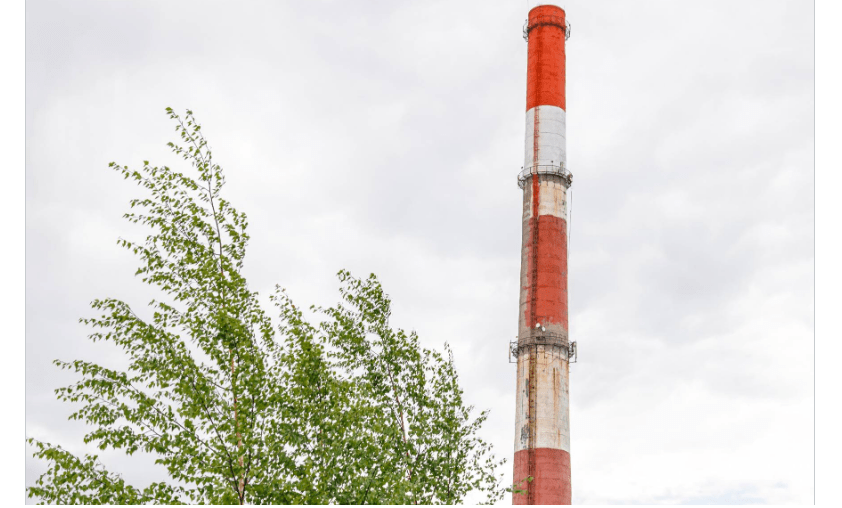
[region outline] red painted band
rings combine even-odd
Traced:
[[[533,500],[532,504],[545,505],[570,505],[572,500],[570,454],[564,450],[548,448],[538,448],[531,450],[521,450],[515,453],[514,460],[514,484],[523,483],[515,488],[531,491],[532,497],[525,493],[521,494],[513,494],[512,502],[516,505],[527,504],[530,496]],[[529,477],[528,468],[529,455],[531,451],[535,465],[533,482],[522,481]]]
[[[537,246],[540,241],[540,227],[538,227],[538,214],[540,198],[540,184],[539,177],[536,175],[531,178],[532,193],[531,194],[531,218],[528,223],[529,232],[528,243],[527,297],[525,315],[526,327],[531,328],[536,323],[537,295],[536,291],[537,285],[537,271],[539,270],[538,253]],[[536,114],[536,128],[538,117]]]
[[[533,8],[529,13],[528,26],[534,26],[529,33],[528,38],[527,104],[526,110],[542,105],[557,106],[566,110],[565,99],[566,61],[565,48],[565,11],[559,7],[551,5],[544,5]],[[541,23],[542,19],[552,19],[554,23]]]
[[[525,316],[528,328],[537,324],[560,324],[565,331],[569,330],[568,325],[567,249],[567,224],[565,219],[549,215],[538,216],[536,221],[534,216],[529,222],[530,229],[538,226],[538,245],[531,245],[534,235],[530,234],[529,273],[536,272],[536,280],[528,279],[526,314]],[[533,214],[537,213],[537,185],[533,184]],[[537,182],[538,177],[533,175],[532,179]],[[533,298],[535,303],[533,308]]]

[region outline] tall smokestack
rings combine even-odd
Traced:
[[[543,5],[531,9],[523,32],[528,44],[525,161],[517,183],[523,190],[523,226],[518,340],[512,347],[512,354],[517,357],[517,396],[514,477],[515,484],[532,476],[532,482],[523,482],[519,488],[528,492],[513,494],[513,504],[571,504],[571,474],[569,408],[569,362],[575,358],[575,343],[568,342],[567,237],[567,191],[573,181],[566,164],[565,43],[569,33],[564,10],[555,6]]]

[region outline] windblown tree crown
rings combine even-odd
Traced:
[[[225,178],[190,110],[183,118],[167,107],[181,140],[169,147],[191,165],[196,177],[145,161],[138,171],[111,162],[111,167],[146,190],[146,197],[131,200],[126,220],[147,226],[151,232],[142,242],[120,239],[118,243],[139,257],[138,275],[163,293],[149,304],[152,319],[141,319],[128,303],[108,297],[91,303],[98,316],[80,320],[92,328],[91,339],[120,347],[130,361],[127,369],[119,370],[83,360],[55,361],[57,366],[78,372],[80,381],[56,390],[58,398],[78,407],[70,416],[91,426],[84,442],[133,454],[138,451],[153,454],[171,480],[137,489],[103,466],[95,455],[76,456],[60,447],[29,438],[36,456],[49,462],[49,468],[27,492],[44,503],[141,503],[298,504],[321,503],[363,504],[459,503],[471,489],[488,493],[488,501],[500,500],[504,492],[495,473],[497,463],[488,444],[478,436],[487,413],[472,416],[472,407],[465,405],[451,351],[446,344],[443,353],[422,347],[416,334],[389,327],[391,301],[374,275],[360,280],[345,271],[339,272],[341,302],[330,308],[310,308],[322,321],[311,324],[283,289],[277,287],[271,299],[280,322],[276,327],[241,274],[248,241],[247,218],[222,197]]]

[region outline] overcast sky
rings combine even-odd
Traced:
[[[469,402],[492,411],[483,433],[509,462],[503,470],[510,479],[514,442],[515,370],[505,350],[517,331],[522,198],[515,179],[523,158],[527,46],[520,31],[532,2],[430,1],[418,2],[153,2],[29,1],[26,14],[26,433],[83,454],[84,426],[65,420],[72,407],[56,402],[52,390],[76,379],[49,364],[53,358],[119,361],[116,350],[90,343],[77,319],[91,314],[88,301],[109,295],[142,307],[155,293],[133,276],[138,261],[114,242],[135,231],[120,217],[139,190],[108,169],[107,162],[179,165],[165,145],[175,134],[163,108],[193,109],[228,177],[227,196],[249,219],[252,239],[244,270],[252,288],[266,296],[279,283],[301,304],[332,304],[339,298],[335,273],[344,267],[360,277],[375,272],[394,301],[393,325],[417,331],[426,346],[452,345]],[[813,3],[801,1],[572,1],[562,2],[573,30],[567,46],[567,159],[574,176],[570,233],[570,335],[579,345],[579,362],[571,367],[571,444],[573,503],[811,503],[813,498]],[[162,476],[148,458],[103,452],[106,466],[141,486]],[[46,468],[26,455],[27,485]]]

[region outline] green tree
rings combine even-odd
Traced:
[[[54,361],[57,366],[79,373],[79,382],[56,390],[59,399],[77,404],[71,417],[92,427],[84,442],[133,454],[138,451],[153,454],[170,480],[138,489],[105,468],[94,454],[77,457],[60,447],[29,438],[35,456],[48,461],[48,470],[26,491],[46,503],[180,503],[259,504],[316,503],[371,504],[459,503],[471,489],[486,492],[488,501],[500,500],[505,492],[493,472],[500,465],[478,433],[487,413],[472,416],[472,408],[464,404],[450,348],[446,345],[443,353],[421,347],[416,334],[389,327],[390,300],[374,275],[358,280],[345,271],[339,272],[341,303],[329,308],[310,308],[321,321],[313,325],[280,287],[270,296],[280,319],[276,328],[241,274],[248,241],[247,218],[222,197],[224,176],[190,110],[183,118],[167,108],[182,141],[168,145],[193,166],[198,178],[145,162],[139,171],[113,163],[109,166],[148,191],[146,198],[132,199],[128,221],[148,226],[150,233],[142,243],[121,239],[117,242],[141,258],[137,275],[166,295],[149,303],[151,318],[142,320],[124,301],[108,298],[91,302],[98,316],[80,320],[92,328],[91,339],[115,344],[129,357],[129,368],[118,370],[84,360]]]

